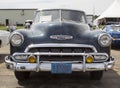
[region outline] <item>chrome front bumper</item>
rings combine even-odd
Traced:
[[[60,62],[54,61],[49,62],[51,61],[41,62],[39,62],[39,61],[35,63],[21,63],[15,62],[10,59],[10,57],[6,56],[5,59],[6,67],[9,69],[16,71],[33,71],[37,72],[42,71],[51,71],[51,64],[54,63],[66,63],[65,61],[58,61]],[[115,60],[112,56],[109,61],[102,62],[100,63],[101,62],[91,63],[86,63],[84,59],[84,62],[80,63],[76,61],[77,62],[71,62],[73,61],[69,62],[71,61],[67,62],[67,63],[71,63],[72,65],[72,71],[82,71],[84,72],[89,71],[93,71],[106,70],[111,69],[113,67]]]

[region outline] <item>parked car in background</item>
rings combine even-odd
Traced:
[[[10,32],[6,31],[0,30],[0,47],[2,47],[8,44],[9,42],[9,38]]]
[[[112,39],[112,46],[119,46],[120,44],[120,24],[109,24],[111,25],[107,25],[104,29],[105,31],[111,35]]]
[[[30,75],[30,73],[34,71],[35,72],[48,71],[52,73],[50,74],[70,74],[74,71],[85,72],[89,72],[90,74],[90,78],[92,79],[99,80],[103,77],[103,72],[109,69],[111,69],[114,64],[114,58],[112,57],[110,52],[111,48],[111,36],[107,33],[105,31],[97,30],[90,30],[90,28],[86,20],[86,16],[84,12],[83,11],[67,9],[45,9],[41,10],[36,10],[36,15],[32,25],[29,30],[17,30],[13,32],[10,36],[10,56],[6,56],[5,60],[7,69],[11,69],[14,70],[14,73],[18,81],[25,81],[29,79]]]

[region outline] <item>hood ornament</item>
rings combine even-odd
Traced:
[[[73,36],[69,35],[51,35],[50,37],[51,39],[62,40],[66,40],[73,39]]]

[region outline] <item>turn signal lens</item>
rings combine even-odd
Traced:
[[[35,56],[29,56],[28,59],[29,63],[35,63],[36,61],[36,60]]]
[[[87,56],[86,61],[88,63],[92,63],[94,58],[91,56]]]

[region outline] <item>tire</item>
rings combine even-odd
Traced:
[[[0,49],[2,44],[1,40],[0,39]]]
[[[30,72],[23,72],[15,71],[14,73],[16,78],[17,78],[18,81],[23,82],[28,80],[30,76]]]
[[[90,79],[93,80],[101,80],[103,75],[103,71],[93,71],[91,72],[90,73]]]

